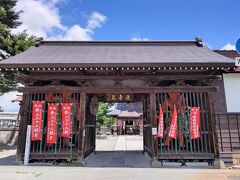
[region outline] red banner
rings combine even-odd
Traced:
[[[201,134],[200,136],[200,108],[198,107],[191,107],[190,110],[190,129],[191,139],[195,139],[200,138]]]
[[[52,144],[56,143],[56,138],[57,132],[56,128],[57,120],[57,104],[48,104],[48,114],[47,131],[47,144]]]
[[[164,132],[164,126],[163,113],[161,105],[160,104],[160,108],[158,120],[158,130],[157,137],[159,138],[163,138]]]
[[[63,103],[62,106],[62,137],[69,138],[70,138],[71,131],[72,127],[72,104],[68,103]]]
[[[42,117],[43,103],[45,102],[39,101],[41,102],[37,101],[34,101],[32,104],[32,119],[31,136],[31,140],[34,141],[41,140],[42,128]]]
[[[168,133],[168,138],[176,139],[177,137],[177,113],[175,105],[174,107],[174,111],[172,117],[171,122]]]

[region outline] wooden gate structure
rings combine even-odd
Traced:
[[[32,124],[32,101],[44,101],[41,140],[31,142],[30,160],[39,159],[82,159],[95,150],[96,116],[97,103],[102,101],[108,94],[132,95],[131,103],[137,101],[143,103],[144,135],[144,151],[154,160],[206,160],[210,161],[219,158],[218,141],[216,127],[215,106],[219,101],[216,95],[218,88],[217,82],[222,82],[221,73],[226,70],[234,72],[234,65],[232,60],[217,54],[204,47],[200,39],[194,41],[162,41],[134,42],[116,41],[70,42],[40,41],[33,47],[21,54],[0,62],[1,70],[5,73],[9,71],[20,71],[19,81],[26,86],[19,90],[24,93],[20,111],[21,119],[19,133],[17,156],[19,160],[23,160],[27,125]],[[46,144],[48,103],[58,104],[56,144]],[[200,107],[200,138],[191,140],[189,129],[188,111],[189,107]],[[61,137],[62,126],[61,103],[72,103],[72,126],[70,138]],[[168,139],[167,134],[174,104],[177,108],[178,120],[177,139]],[[164,138],[160,139],[152,134],[152,128],[156,128],[160,104],[163,110],[165,130],[164,131]],[[175,94],[176,99],[171,101],[170,94]]]

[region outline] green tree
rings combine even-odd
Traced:
[[[15,0],[0,0],[0,60],[2,60],[15,55],[24,51],[34,44],[36,38],[33,36],[29,36],[26,31],[16,34],[12,34],[11,31],[12,28],[15,28],[21,24],[19,20],[19,14],[23,11],[17,11],[13,8],[16,6],[17,1]],[[0,95],[7,92],[15,90],[17,86],[16,77],[18,74],[18,72],[0,72]]]
[[[107,111],[109,107],[110,109],[111,104],[107,103],[99,103],[98,111],[96,117],[97,117],[96,124],[96,125],[99,130],[100,126],[104,125],[108,127],[109,129],[112,125],[113,121],[111,117],[107,116]]]
[[[16,6],[17,0],[0,0],[0,23],[4,25],[5,25],[10,28],[15,28],[22,24],[21,23],[19,20],[19,16],[22,11],[17,11],[13,8]]]

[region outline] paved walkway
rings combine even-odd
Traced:
[[[153,168],[96,168],[74,167],[54,167],[30,166],[26,167],[22,166],[1,166],[0,171],[0,179],[3,180],[59,180],[122,180],[183,180],[203,180],[207,179],[212,180],[240,180],[240,170],[228,170],[206,169],[175,169]]]
[[[123,136],[107,136],[107,138],[105,139],[97,139],[96,142],[96,151],[142,151],[143,149],[143,136],[135,135],[125,135]]]
[[[143,153],[143,137],[141,136],[133,136],[127,135],[125,136],[108,136],[107,139],[100,139],[96,141],[96,152],[92,154],[86,158],[86,163],[87,167],[124,167],[145,168],[150,167],[150,159],[146,157]]]

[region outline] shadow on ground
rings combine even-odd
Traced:
[[[147,156],[146,157],[142,151],[95,151],[97,152],[93,153],[86,158],[86,167],[122,167],[141,168],[150,168],[150,160]]]

